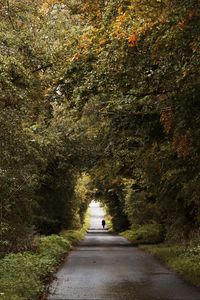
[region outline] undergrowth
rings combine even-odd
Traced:
[[[43,292],[45,288],[45,282],[55,271],[60,262],[62,257],[68,253],[74,244],[81,240],[84,236],[88,227],[89,221],[88,213],[84,225],[80,230],[63,231],[60,235],[54,235],[37,238],[37,245],[34,251],[30,252],[27,252],[11,254],[6,255],[0,262],[0,300],[36,300]]]
[[[159,243],[163,240],[162,227],[161,225],[157,224],[146,224],[144,225],[137,225],[133,226],[130,230],[127,230],[121,233],[120,235],[126,238],[134,244],[154,244]]]

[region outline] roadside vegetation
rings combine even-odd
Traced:
[[[0,275],[1,279],[0,284],[0,300],[34,300],[39,299],[39,297],[45,294],[49,282],[53,277],[53,275],[60,264],[75,244],[83,238],[89,225],[89,216],[87,215],[84,225],[81,229],[77,230],[64,231],[59,235],[42,236],[35,239],[34,249],[31,251],[27,251],[19,253],[14,253],[6,255],[0,262]]]
[[[169,245],[165,244],[159,245],[143,245],[139,247],[161,259],[169,268],[173,270],[179,274],[185,279],[195,285],[200,287],[200,246],[199,241],[194,242],[189,245]]]
[[[153,255],[162,261],[166,266],[180,275],[186,280],[191,283],[197,286],[200,286],[200,241],[199,237],[187,240],[168,240],[164,237],[163,226],[156,224],[147,224],[141,225],[134,226],[130,229],[120,233],[120,235],[124,237],[130,241],[133,245],[137,245],[141,249]]]
[[[145,251],[153,255],[162,261],[168,267],[180,275],[186,280],[191,283],[197,286],[200,286],[200,245],[199,238],[196,238],[185,241],[166,241],[163,231],[162,226],[157,224],[148,224],[141,226],[135,226],[131,229],[119,234],[124,237],[130,241],[134,245],[138,246]]]
[[[163,235],[162,226],[158,224],[147,224],[143,225],[138,225],[133,227],[132,229],[122,232],[120,235],[126,238],[134,244],[136,245],[143,244],[157,244],[163,241],[164,239]]]

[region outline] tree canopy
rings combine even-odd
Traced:
[[[50,234],[68,228],[79,226],[89,202],[94,197],[106,204],[112,217],[114,228],[120,231],[134,224],[159,223],[164,226],[166,237],[182,235],[188,237],[198,231],[200,219],[200,164],[200,117],[199,113],[200,73],[200,6],[198,0],[108,0],[85,0],[79,1],[67,0],[29,1],[8,0],[0,2],[0,107],[0,139],[1,143],[0,162],[0,189],[1,195],[2,245],[6,251],[17,250],[28,246],[28,241],[35,232]]]

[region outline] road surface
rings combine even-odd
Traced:
[[[166,268],[152,256],[133,246],[124,238],[110,234],[105,230],[101,230],[101,221],[103,217],[103,211],[98,204],[93,203],[91,206],[91,218],[90,229],[84,240],[80,243],[78,247],[71,252],[66,261],[56,276],[58,278],[50,285],[50,291],[49,300],[76,300],[80,299],[85,300],[180,300],[200,300],[200,290],[186,283],[175,274]]]

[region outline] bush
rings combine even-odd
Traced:
[[[82,228],[79,230],[72,230],[62,231],[60,235],[69,241],[73,244],[75,244],[79,242],[85,236],[86,232],[89,227],[89,209],[85,217],[85,221]]]
[[[121,235],[131,241],[132,243],[137,244],[150,244],[159,243],[163,240],[162,227],[160,224],[148,224],[144,225],[136,225],[129,230],[125,231],[120,234]]]
[[[57,258],[64,253],[69,251],[71,248],[71,243],[66,239],[58,235],[53,235],[46,237],[42,237],[40,238],[40,242],[38,246],[37,252],[42,256]]]
[[[75,244],[80,241],[83,237],[83,236],[82,232],[77,230],[78,231],[70,230],[69,231],[65,231],[61,233],[61,235],[72,243]]]
[[[57,220],[53,220],[49,218],[42,216],[35,216],[34,218],[34,222],[37,232],[41,233],[39,234],[48,235],[55,234],[59,233],[62,227],[62,223]]]
[[[153,222],[159,223],[160,221],[160,210],[158,206],[154,196],[150,192],[150,194],[145,191],[140,187],[130,182],[131,183],[127,183],[127,186],[125,190],[126,194],[125,195],[125,212],[127,213],[130,224],[138,224],[142,225],[146,224],[150,224]]]

